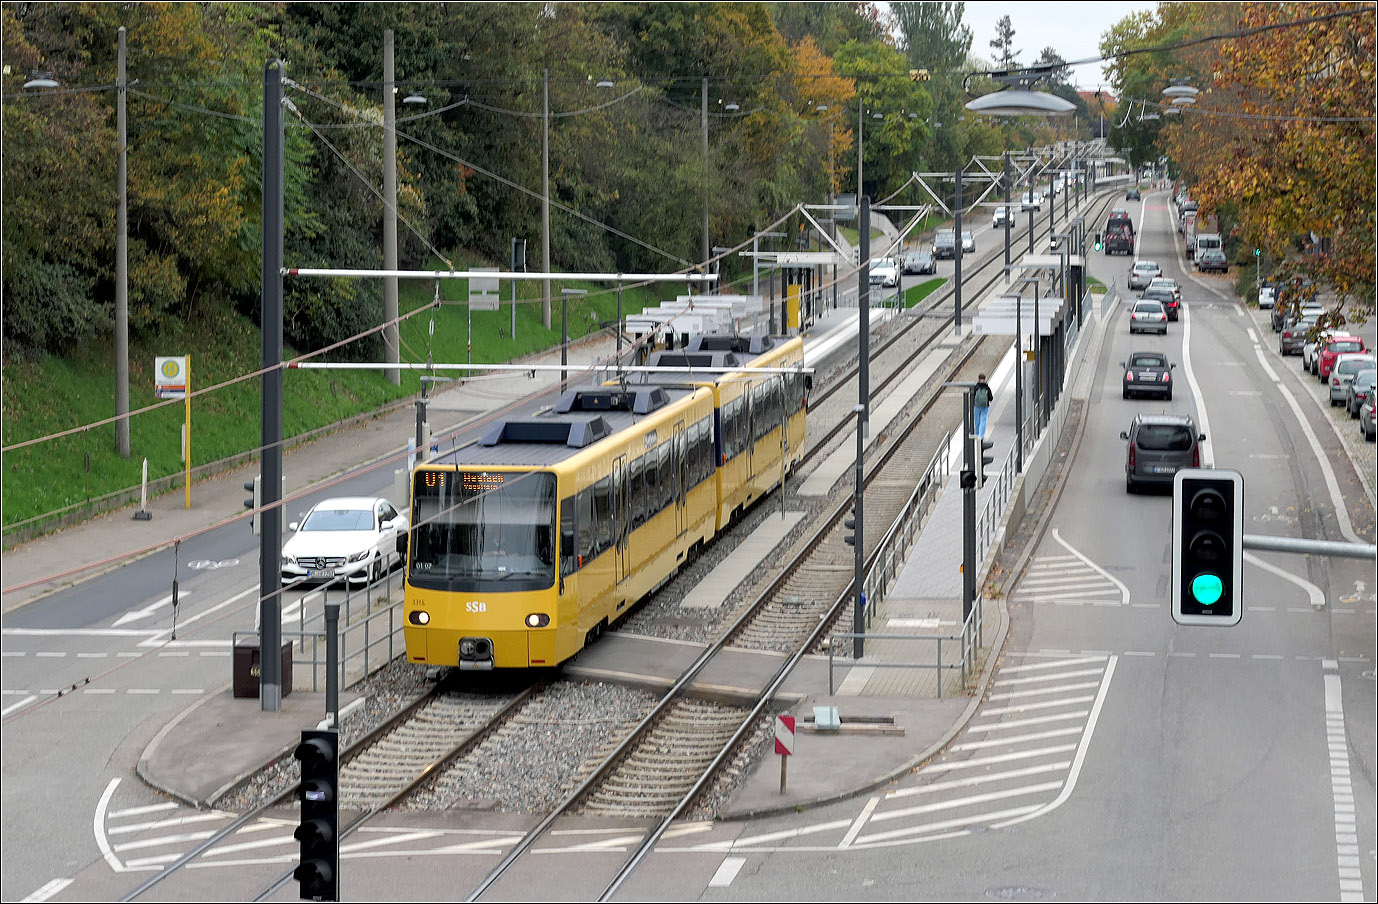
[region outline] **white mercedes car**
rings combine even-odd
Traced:
[[[284,545],[281,561],[282,584],[329,581],[343,577],[350,581],[371,581],[379,579],[392,565],[404,563],[409,521],[386,498],[344,497],[323,500],[308,511],[301,521],[289,524],[292,535]]]

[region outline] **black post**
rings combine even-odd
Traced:
[[[1049,181],[1050,189],[1048,199],[1050,207],[1049,218],[1050,239],[1055,225],[1055,210],[1056,206],[1055,183],[1055,173],[1050,170],[1049,175]]]
[[[567,380],[567,357],[568,341],[567,314],[567,296],[562,292],[561,318],[562,330],[561,359],[561,385]]]
[[[869,330],[870,326],[869,257],[869,227],[870,205],[869,196],[862,196],[860,200],[860,266],[858,271],[859,285],[858,305],[859,313],[859,345],[858,402],[864,409],[858,429],[863,433],[869,431]]]
[[[864,561],[864,480],[863,457],[864,449],[863,428],[865,408],[859,403],[854,409],[857,415],[856,435],[857,441],[855,468],[854,501],[855,536],[854,551],[854,632],[853,659],[860,659],[864,654],[864,640],[862,636],[865,632]]]
[[[1012,218],[1011,197],[1011,189],[1009,169],[1009,153],[1007,148],[1004,152],[1004,172],[1003,179],[1005,208],[1004,237],[1004,261],[1006,282],[1011,279],[1011,251],[1010,247]]]
[[[962,608],[964,624],[969,620],[975,598],[976,514],[976,478],[973,441],[974,433],[973,389],[968,387],[964,389],[963,400],[964,408],[963,417],[964,427],[963,432],[964,466],[962,474],[963,498],[963,589]]]
[[[263,226],[261,331],[262,335],[261,481],[260,550],[260,699],[262,711],[280,712],[282,699],[280,561],[282,546],[282,436],[283,432],[282,369],[284,182],[284,136],[283,111],[285,63],[273,59],[264,66],[264,119],[262,193],[262,222]]]
[[[621,354],[623,334],[623,307],[622,284],[619,278],[617,298],[618,305],[616,331],[616,359],[619,369],[621,365]]]
[[[328,670],[326,684],[326,713],[329,727],[339,730],[339,686],[340,668],[338,643],[339,639],[339,615],[341,603],[337,600],[333,602],[327,601],[324,606],[326,641],[326,654]]]
[[[1031,186],[1029,190],[1030,204],[1028,211],[1029,228],[1028,229],[1028,253],[1032,254],[1034,250],[1034,219],[1035,211],[1032,204],[1033,198],[1033,190]]]
[[[962,224],[962,170],[960,166],[955,172],[956,189],[954,207],[954,231],[956,240],[954,254],[954,329],[957,334],[961,334],[962,324],[962,273],[963,245],[961,228]]]
[[[1022,346],[1022,284],[1016,299],[1016,359],[1015,388],[1016,398],[1015,402],[1016,412],[1016,474],[1022,473],[1023,433],[1024,420],[1023,411],[1023,398],[1024,394],[1022,373],[1024,369],[1025,358]]]

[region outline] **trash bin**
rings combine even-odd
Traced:
[[[233,648],[233,697],[238,698],[257,698],[260,694],[261,659],[260,643],[257,637],[243,639]],[[284,641],[282,645],[281,657],[282,697],[291,693],[293,681],[292,674],[292,641]]]

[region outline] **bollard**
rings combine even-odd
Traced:
[[[134,513],[133,520],[151,520],[152,516],[147,507],[148,459],[144,458],[142,465],[140,504],[139,510]]]

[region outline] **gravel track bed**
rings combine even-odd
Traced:
[[[617,742],[660,700],[658,695],[636,689],[603,683],[566,681],[555,684],[538,695],[468,755],[416,791],[404,808],[411,810],[463,809],[523,813],[545,813],[561,802],[582,772],[591,753],[607,748],[610,742]]]
[[[395,715],[408,704],[429,691],[432,683],[425,678],[426,671],[400,658],[350,690],[367,697],[364,705],[343,719],[340,734],[342,747],[347,747]],[[237,812],[245,812],[255,808],[284,791],[300,780],[299,764],[289,752],[215,802],[216,808]]]

